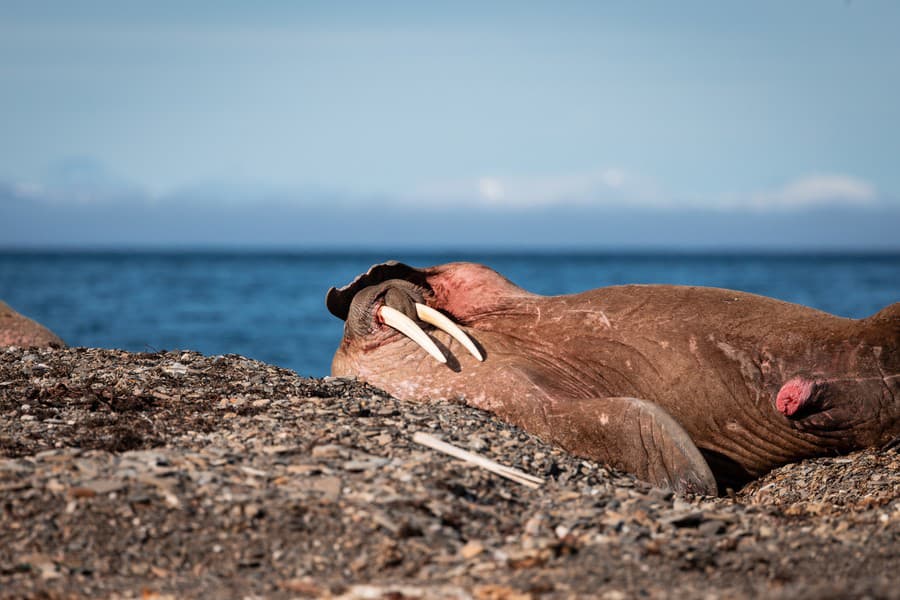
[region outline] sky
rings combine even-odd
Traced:
[[[213,245],[327,247],[699,247],[900,249],[900,114],[900,3],[889,0],[702,2],[181,2],[0,0],[0,246],[174,246]]]

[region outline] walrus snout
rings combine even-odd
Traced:
[[[421,271],[403,263],[395,261],[389,261],[371,267],[367,272],[356,277],[351,283],[339,288],[332,287],[328,291],[326,297],[326,305],[330,313],[342,320],[347,320],[351,305],[356,294],[365,288],[379,284],[387,280],[398,279],[407,281],[420,287],[427,288],[427,280]]]
[[[448,334],[462,345],[479,362],[483,360],[483,355],[468,335],[446,315],[428,305],[424,296],[428,290],[404,279],[389,279],[358,290],[352,297],[345,323],[345,333],[361,338],[377,332],[385,326],[401,333],[414,342],[441,364],[447,363],[447,358],[431,337],[423,330],[420,324],[427,324]],[[327,298],[333,298],[334,287]]]

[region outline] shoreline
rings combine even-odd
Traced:
[[[268,597],[357,597],[394,591],[413,598],[697,597],[706,594],[731,597],[894,596],[900,580],[900,458],[896,447],[810,460],[781,467],[728,498],[681,498],[600,464],[574,457],[478,410],[452,403],[418,404],[400,402],[371,387],[348,380],[302,378],[290,371],[234,355],[211,357],[192,352],[130,353],[116,349],[0,349],[0,488],[5,507],[0,512],[0,597],[174,597],[261,595]],[[416,432],[422,432],[545,480],[540,489],[531,489],[412,442]]]

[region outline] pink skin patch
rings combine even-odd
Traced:
[[[815,382],[797,377],[790,380],[782,386],[777,395],[775,403],[779,412],[789,417],[793,415],[805,405],[812,397],[815,386]]]
[[[534,295],[520,288],[495,271],[482,265],[467,263],[452,263],[430,269],[427,276],[429,285],[433,290],[435,297],[434,307],[449,313],[455,319],[464,323],[477,315],[490,312],[508,298],[519,297],[530,297]]]

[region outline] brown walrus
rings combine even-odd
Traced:
[[[62,340],[47,328],[15,311],[4,302],[0,301],[0,347],[10,346],[27,347],[49,347],[62,348],[66,345]]]
[[[684,491],[716,494],[718,486],[737,486],[783,463],[886,443],[900,433],[900,302],[862,320],[842,318],[799,305],[747,293],[714,288],[661,285],[614,286],[572,295],[545,297],[525,291],[485,265],[454,263],[421,269],[393,262],[377,265],[345,287],[327,292],[329,312],[345,321],[344,336],[331,364],[333,376],[355,376],[405,400],[458,399],[494,414],[572,452],[617,466],[653,483]]]

